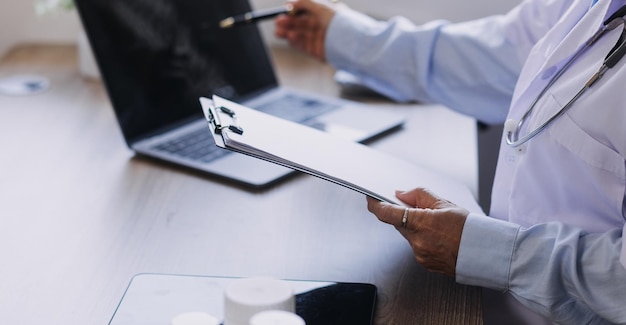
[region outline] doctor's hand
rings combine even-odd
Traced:
[[[325,62],[325,40],[328,27],[335,13],[336,5],[330,2],[325,1],[305,0],[296,0],[288,2],[293,6],[295,14],[281,15],[275,19],[275,35],[280,38],[286,39],[292,47],[299,49]]]
[[[418,188],[407,192],[396,192],[396,196],[407,205],[413,207],[406,210],[402,206],[386,203],[367,197],[368,209],[381,221],[393,225],[408,241],[418,262],[428,270],[445,274],[454,277],[462,231],[469,211],[437,196],[425,189]],[[403,227],[403,219],[406,211],[405,225]]]

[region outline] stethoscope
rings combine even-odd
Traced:
[[[562,115],[593,85],[604,76],[607,71],[616,65],[621,58],[626,54],[626,37],[624,37],[626,30],[626,21],[624,17],[626,14],[626,6],[624,6],[607,19],[596,33],[588,39],[553,77],[536,98],[532,102],[527,110],[518,122],[511,119],[507,120],[504,126],[504,131],[507,145],[515,148],[525,143],[533,138],[545,129],[549,124]],[[605,59],[602,65],[576,94],[565,105],[542,124],[524,136],[520,138],[519,134],[522,127],[532,112],[538,102],[551,87],[584,52],[588,49],[607,32],[619,27],[621,24],[623,32],[616,45]]]

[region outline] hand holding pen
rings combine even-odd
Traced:
[[[285,14],[290,15],[294,15],[303,11],[294,9],[294,5],[298,5],[308,1],[293,1],[279,7],[248,12],[243,14],[228,17],[220,21],[219,26],[222,28],[229,28],[240,25],[243,25],[260,21],[273,18],[279,15]],[[336,4],[338,0],[330,0],[330,3]]]
[[[341,10],[342,6],[329,1],[297,0],[290,3],[297,14],[293,15],[284,15],[278,16],[275,21],[275,35],[279,38],[286,39],[292,47],[303,51],[325,62],[325,43],[328,27],[337,10]]]
[[[291,46],[301,50],[325,62],[325,51],[324,44],[327,30],[331,20],[334,16],[335,12],[339,8],[334,0],[327,1],[321,0],[296,0],[288,2],[285,6],[257,11],[255,11],[223,19],[219,24],[221,28],[229,28],[248,24],[275,17],[277,17],[275,23],[275,34],[278,38],[282,38],[287,40]]]

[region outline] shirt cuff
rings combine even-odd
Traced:
[[[470,214],[466,220],[461,239],[456,267],[456,281],[463,284],[479,286],[504,291],[508,289],[510,266],[515,242],[520,226],[515,224],[497,219],[476,214]]]

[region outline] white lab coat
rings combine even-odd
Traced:
[[[527,227],[556,221],[579,227],[588,233],[603,233],[617,229],[626,230],[624,215],[626,184],[626,59],[624,59],[572,105],[568,111],[550,124],[543,132],[518,148],[508,147],[503,136],[493,188],[491,216]],[[529,39],[531,51],[526,53],[527,44],[520,44],[520,54],[527,57],[515,87],[507,119],[518,121],[557,71],[624,1],[600,1],[591,8],[588,0],[571,1],[563,0],[553,0],[545,2],[528,1],[513,12],[519,29],[514,39],[519,42]],[[523,304],[546,315],[562,320],[580,317],[579,321],[584,322],[590,317],[585,308],[563,307],[546,297],[555,292],[562,282],[576,287],[575,292],[593,283],[585,284],[585,275],[609,269],[615,255],[613,243],[602,242],[605,248],[592,251],[607,255],[592,262],[605,261],[595,269],[582,271],[579,276],[571,276],[578,271],[575,263],[586,263],[587,259],[574,261],[567,258],[553,257],[569,251],[580,259],[588,246],[574,248],[584,241],[567,238],[556,240],[554,250],[526,254],[520,253],[515,257],[506,287],[518,284],[518,288],[510,291]],[[598,69],[623,32],[621,27],[606,34],[569,68],[565,73],[540,99],[521,131],[522,136],[535,129],[566,104]],[[624,302],[617,300],[600,302],[597,298],[597,304],[589,307],[604,317],[619,317],[612,313],[603,313],[599,308],[615,309]],[[606,298],[619,296],[594,286],[600,292],[576,293],[569,303],[573,304],[606,293]],[[509,301],[507,313],[516,313],[519,318],[537,324],[543,322]],[[555,26],[546,26],[533,13],[559,18]],[[619,236],[612,239],[621,241],[620,263],[626,268],[626,246]],[[533,267],[523,267],[522,264],[545,263],[545,274]],[[523,279],[529,275],[538,277],[536,281],[541,288],[533,293],[532,279]],[[533,241],[536,249],[547,242],[539,239]],[[538,35],[540,40],[534,44],[533,36],[526,38],[518,35]],[[559,273],[551,273],[562,263],[567,263]],[[476,284],[481,282],[468,276],[466,283]],[[538,229],[538,236],[545,235]],[[494,295],[486,291],[486,297]],[[461,268],[466,266],[459,262]]]
[[[557,119],[543,132],[519,148],[511,148],[502,142],[493,192],[491,215],[526,226],[549,221],[558,221],[579,226],[589,232],[602,232],[619,227],[624,227],[624,195],[626,191],[626,65],[625,60],[612,69],[562,116]],[[508,119],[518,120],[557,69],[575,52],[577,48],[595,32],[609,14],[610,1],[600,1],[589,11],[589,0],[576,1],[570,6],[568,0],[552,1],[557,4],[548,7],[557,10],[564,8],[571,12],[566,14],[556,11],[552,14],[564,17],[530,52],[516,86]],[[618,27],[603,37],[581,57],[539,101],[522,131],[522,135],[535,128],[569,101],[585,82],[601,65],[606,55],[615,44],[623,29]],[[531,29],[544,27],[533,23],[533,17],[525,16],[529,34],[540,34],[545,31]],[[626,266],[626,250],[622,244],[621,262]]]

